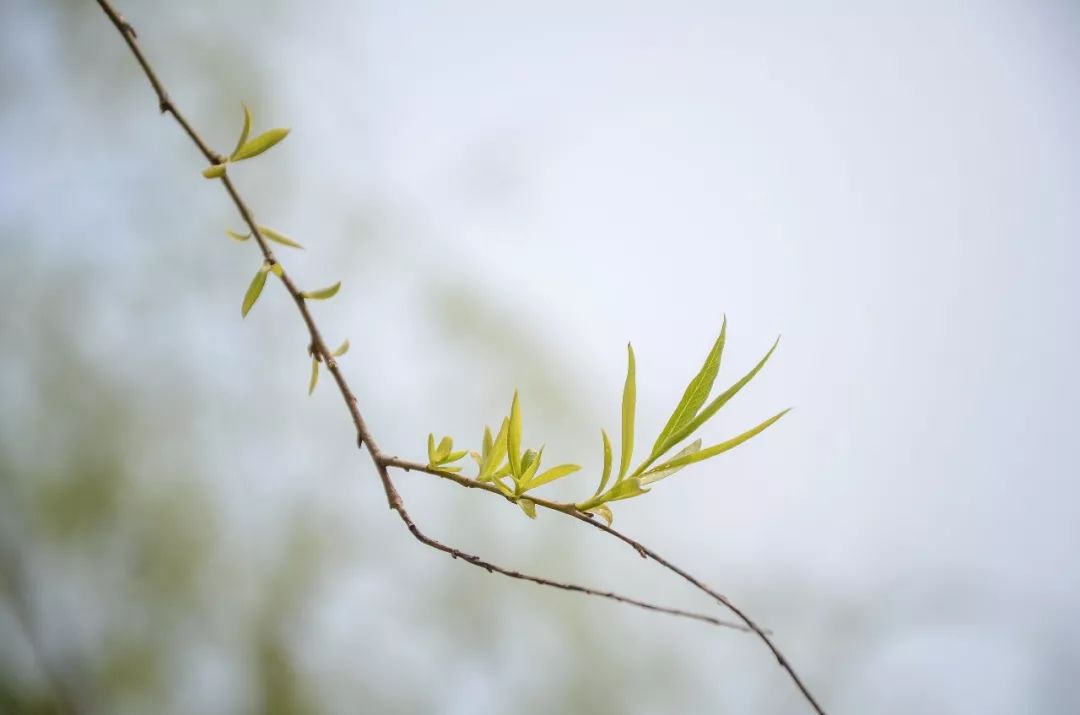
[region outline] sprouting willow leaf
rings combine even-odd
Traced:
[[[653,483],[672,475],[681,469],[686,465],[671,467],[657,467],[643,473],[640,477],[640,483],[643,486]],[[689,455],[695,453],[701,449],[702,440],[699,438],[675,455],[672,461]]]
[[[460,450],[462,451],[452,452],[448,454],[443,458],[442,463],[447,464],[452,463],[458,461],[468,454],[468,450]]]
[[[222,177],[226,172],[226,164],[215,164],[203,170],[202,175],[208,179],[213,179]]]
[[[654,443],[651,456],[657,457],[668,436],[674,431],[682,427],[695,417],[711,391],[720,367],[726,336],[726,318],[725,316],[719,336],[708,354],[702,367],[688,385],[680,401]]]
[[[428,433],[427,449],[429,458],[429,465],[433,465],[437,464],[435,441],[434,433]]]
[[[490,427],[489,426],[485,426],[484,434],[482,442],[481,455],[484,459],[491,452],[493,444],[493,439]]]
[[[276,128],[267,131],[254,138],[246,142],[235,151],[231,157],[232,161],[240,161],[248,159],[258,155],[266,151],[284,139],[288,134],[290,130],[286,128]]]
[[[332,355],[335,357],[340,357],[347,353],[350,347],[349,341],[346,339],[337,349],[333,351]]]
[[[250,132],[252,121],[252,116],[250,110],[245,103],[241,103],[244,111],[244,121],[242,131],[235,148],[230,157],[230,159],[235,160],[240,149],[247,141]]]
[[[646,493],[651,490],[642,488],[639,477],[631,477],[625,479],[617,484],[603,496],[602,502],[608,502],[626,499]]]
[[[242,234],[238,232],[233,231],[230,229],[226,229],[226,234],[231,238],[236,241],[241,242],[247,241],[251,236],[250,232],[246,234]]]
[[[326,288],[310,291],[305,291],[301,294],[305,299],[320,300],[325,300],[334,296],[339,290],[341,286],[341,282],[340,281]]]
[[[245,317],[258,299],[262,291],[266,281],[267,273],[270,268],[269,264],[264,263],[254,277],[250,283],[242,303],[242,317]]]
[[[580,470],[580,466],[573,464],[563,464],[551,468],[543,472],[538,474],[528,482],[527,489],[533,489],[561,478]]]
[[[452,437],[446,436],[441,439],[435,451],[433,463],[439,464],[443,462],[452,449],[453,445]]]
[[[588,510],[588,513],[600,516],[605,522],[609,526],[613,523],[613,514],[611,509],[605,505],[600,505]]]
[[[259,228],[261,234],[266,238],[282,245],[299,249],[303,249],[302,245],[294,241],[288,237],[268,227],[260,225]]]
[[[620,468],[617,481],[621,481],[625,476],[630,465],[633,451],[636,405],[636,375],[635,358],[632,345],[628,344],[628,364],[626,380],[624,386],[622,406],[622,438]]]
[[[521,472],[521,455],[522,421],[520,409],[518,391],[515,389],[511,410],[507,435],[507,454],[512,474],[519,478]]]
[[[607,484],[611,475],[612,467],[612,449],[610,440],[605,430],[602,429],[603,455],[603,470],[601,480],[594,496],[598,495],[603,491]]]
[[[777,348],[779,341],[779,336],[770,349],[754,368],[711,402],[692,420],[682,428],[673,432],[669,437],[666,444],[662,446],[660,454],[665,453],[671,448],[692,434],[709,419],[749,382],[763,367]]]
[[[657,470],[666,470],[680,467],[707,459],[727,451],[750,439],[766,429],[785,415],[791,409],[788,408],[771,417],[753,428],[729,440],[685,456],[677,457],[659,466]]]
[[[319,375],[319,362],[317,358],[312,358],[312,367],[309,385],[309,396],[312,395],[317,384]]]
[[[487,454],[481,467],[478,479],[483,480],[493,477],[499,469],[507,455],[507,436],[509,429],[509,418],[504,418],[501,424],[499,432],[495,438],[491,449]]]
[[[544,447],[542,446],[538,453],[528,449],[522,461],[522,474],[519,482],[522,493],[527,490],[541,463]]]
[[[523,497],[518,499],[517,503],[524,513],[532,519],[536,519],[536,509],[535,504],[532,500]]]
[[[452,473],[457,473],[461,471],[463,467],[457,466],[450,466],[445,463],[440,464],[435,466],[436,469],[440,471]]]
[[[514,492],[502,482],[501,478],[491,478],[491,483],[495,485],[500,491],[504,496],[510,497],[514,497]]]
[[[275,263],[270,267],[270,272],[280,278],[283,276],[284,272],[282,267],[280,263]]]

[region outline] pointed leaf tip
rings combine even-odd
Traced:
[[[332,355],[335,357],[340,357],[347,353],[350,347],[349,339],[346,339],[337,349],[333,351]]]
[[[271,267],[269,264],[263,264],[250,283],[242,303],[242,318],[246,316],[260,296],[266,281],[267,274]]]
[[[635,357],[632,345],[628,342],[627,347],[628,355],[627,374],[624,386],[622,406],[622,437],[620,467],[617,481],[621,481],[625,476],[629,468],[633,453],[636,407],[636,370]]]
[[[319,361],[313,357],[312,362],[311,376],[310,378],[308,396],[312,395],[317,384],[319,375]]]
[[[240,150],[247,141],[250,132],[252,121],[252,116],[250,110],[246,104],[242,102],[244,114],[244,121],[241,134],[235,147],[229,158],[235,160]]]
[[[240,146],[232,155],[233,161],[239,161],[252,158],[266,151],[284,139],[289,133],[291,129],[283,128],[275,128],[263,133]]]
[[[339,281],[333,285],[325,288],[311,291],[305,291],[301,294],[305,299],[316,300],[325,300],[330,298],[337,294],[341,286],[341,282]]]
[[[267,239],[286,246],[303,250],[302,245],[294,241],[288,237],[268,227],[259,225],[259,229],[262,236]]]

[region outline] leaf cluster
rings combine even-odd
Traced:
[[[743,443],[768,428],[787,413],[786,409],[732,438],[704,448],[702,438],[695,439],[668,457],[674,449],[688,440],[757,375],[775,351],[779,338],[750,371],[709,402],[720,366],[726,339],[726,317],[719,335],[698,372],[691,380],[648,453],[635,468],[631,468],[634,456],[636,417],[636,361],[632,346],[627,346],[628,360],[622,398],[619,468],[615,472],[612,442],[606,430],[601,430],[603,465],[598,486],[592,497],[573,505],[579,510],[595,514],[612,523],[611,503],[648,493],[650,485],[675,474],[687,466],[719,455]],[[578,471],[577,464],[561,464],[542,472],[538,471],[544,450],[524,449],[522,443],[522,421],[519,397],[515,391],[510,411],[493,438],[490,427],[485,428],[480,452],[470,452],[480,468],[475,480],[495,485],[504,495],[517,502],[529,517],[535,517],[535,503],[525,496],[527,492]],[[436,447],[434,435],[429,435],[429,468],[456,473],[462,468],[453,464],[466,456],[466,451],[453,452],[453,439],[445,436]]]
[[[246,104],[242,104],[244,112],[244,120],[242,130],[234,151],[221,163],[214,164],[203,171],[203,176],[208,179],[220,178],[225,175],[229,163],[250,159],[263,153],[283,140],[291,131],[287,128],[274,128],[260,134],[253,138],[249,139],[252,123],[252,114]]]

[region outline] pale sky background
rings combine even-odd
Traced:
[[[521,388],[527,438],[586,470],[551,491],[570,499],[590,495],[600,460],[599,427],[616,433],[627,340],[637,350],[640,442],[649,444],[728,316],[730,336],[719,383],[734,382],[783,334],[773,361],[705,430],[706,441],[721,441],[789,405],[796,409],[762,437],[616,506],[616,524],[726,593],[769,627],[830,713],[1062,713],[1080,710],[1074,675],[1080,671],[1080,490],[1075,463],[1080,266],[1080,8],[1069,2],[651,3],[194,2],[167,4],[121,3],[177,104],[220,150],[232,148],[246,99],[259,127],[292,126],[285,144],[234,173],[259,218],[309,247],[280,257],[305,283],[345,283],[339,299],[316,310],[330,341],[352,340],[344,368],[384,449],[420,459],[429,430],[474,446]],[[238,304],[259,258],[222,236],[239,222],[219,186],[201,179],[199,157],[172,122],[158,117],[151,92],[114,31],[89,1],[8,0],[0,11],[0,275],[10,295],[0,313],[0,451],[11,482],[32,484],[38,470],[60,472],[86,426],[125,400],[116,451],[140,491],[157,482],[206,491],[217,561],[198,567],[204,614],[158,643],[168,675],[147,700],[97,697],[103,712],[240,712],[257,708],[232,624],[266,594],[253,574],[276,559],[292,512],[313,514],[336,556],[314,565],[282,638],[323,712],[808,712],[758,641],[475,573],[414,543],[387,510],[367,456],[355,453],[347,417],[328,380],[309,401],[302,325],[283,292],[271,289],[243,323]],[[661,571],[548,514],[532,524],[509,506],[413,475],[398,478],[415,515],[433,535],[517,568],[572,578],[700,610],[711,606]],[[54,557],[8,508],[2,532],[33,564],[43,640],[75,673],[108,643],[128,597],[101,564],[126,572],[123,529],[112,534],[105,561]],[[73,356],[56,374],[107,381],[110,392],[54,390],[48,361]]]

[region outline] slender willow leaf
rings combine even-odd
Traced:
[[[457,473],[461,471],[463,467],[457,466],[449,466],[445,463],[434,466],[437,470],[452,473]]]
[[[349,341],[346,339],[337,349],[333,351],[332,355],[335,357],[340,357],[347,353],[350,347]]]
[[[612,449],[610,440],[605,430],[602,429],[603,457],[603,467],[602,478],[594,496],[599,495],[605,488],[611,475],[612,467]]]
[[[428,434],[427,449],[429,460],[429,465],[434,465],[438,462],[436,455],[435,438],[433,432]]]
[[[580,466],[572,464],[563,464],[549,469],[535,476],[527,485],[527,489],[533,489],[561,478],[580,470]]]
[[[481,467],[478,479],[483,480],[488,479],[495,475],[507,454],[507,435],[509,427],[509,420],[505,417],[501,424],[500,429],[493,443],[492,448],[488,453]]]
[[[726,336],[726,318],[725,316],[719,336],[707,356],[701,369],[688,385],[683,396],[665,426],[660,433],[652,449],[651,456],[657,457],[661,454],[660,450],[671,433],[684,426],[695,417],[711,391],[720,367]]]
[[[239,161],[251,158],[264,152],[283,140],[288,134],[290,130],[283,128],[276,128],[263,133],[240,146],[233,154],[231,158],[235,161]]]
[[[299,249],[303,249],[303,246],[284,235],[268,227],[259,225],[259,229],[261,234],[266,238],[282,245]]]
[[[621,481],[625,476],[630,465],[633,451],[636,405],[636,375],[635,358],[632,345],[628,344],[628,362],[627,375],[624,387],[622,406],[622,434],[621,455],[619,475],[617,481]]]
[[[267,273],[270,267],[269,264],[263,264],[250,283],[243,300],[242,305],[242,317],[245,317],[258,299],[262,291],[266,281]]]
[[[483,458],[486,458],[492,450],[493,443],[493,439],[490,427],[489,426],[485,426],[484,434],[482,442],[482,449],[481,454]]]
[[[643,489],[641,485],[639,477],[632,477],[619,482],[610,490],[605,494],[602,501],[607,502],[615,501],[629,498],[647,493],[650,489]]]
[[[341,286],[341,282],[340,281],[326,288],[310,291],[306,291],[301,294],[305,299],[324,300],[331,298],[338,292]]]
[[[770,349],[754,368],[706,406],[695,418],[682,428],[673,432],[661,450],[661,454],[665,453],[671,448],[692,434],[709,419],[749,382],[759,372],[769,359],[778,345],[779,336]]]
[[[520,493],[524,493],[529,488],[529,484],[533,479],[540,465],[544,448],[542,446],[538,453],[528,449],[522,461],[522,474],[518,482]]]
[[[452,452],[445,456],[442,460],[444,464],[452,463],[458,461],[468,454],[468,450],[461,450],[463,451]]]
[[[613,519],[613,514],[610,508],[605,505],[600,505],[588,510],[588,513],[598,515],[605,521],[608,526],[612,525]]]
[[[230,229],[226,229],[226,234],[235,241],[242,242],[249,240],[250,236],[251,236],[250,232],[246,234],[242,234],[238,232],[233,231]]]
[[[785,415],[790,409],[790,407],[771,417],[755,427],[733,438],[726,441],[691,454],[675,458],[668,462],[661,465],[657,469],[666,470],[680,467],[707,459],[727,451],[750,439],[766,429]]]
[[[312,368],[309,386],[309,396],[312,395],[317,384],[319,375],[319,362],[316,358],[312,358]]]
[[[521,472],[521,449],[522,419],[520,409],[518,393],[515,389],[511,410],[507,435],[507,454],[512,474],[519,478]]]
[[[284,272],[282,267],[280,263],[275,263],[271,266],[270,272],[279,277],[282,277]]]
[[[222,177],[226,172],[226,164],[215,164],[203,170],[202,175],[208,179],[213,179]]]
[[[669,468],[657,467],[642,474],[640,478],[640,483],[644,486],[658,481],[672,475],[682,469],[684,465]],[[672,461],[695,453],[701,449],[702,440],[699,438],[682,450],[677,453]]]
[[[435,451],[433,462],[434,463],[438,464],[443,462],[452,449],[453,445],[453,441],[451,437],[445,436],[440,441]]]
[[[535,503],[531,500],[527,498],[521,498],[517,500],[519,506],[527,516],[528,516],[532,519],[536,519],[536,510]]]
[[[244,121],[242,131],[235,148],[230,157],[231,159],[235,160],[240,149],[247,141],[250,132],[252,121],[252,116],[250,110],[245,103],[241,103],[244,111]]]

